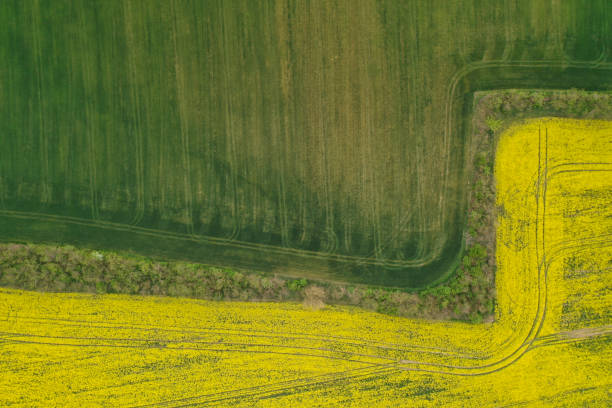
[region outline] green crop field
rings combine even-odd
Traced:
[[[0,6],[0,240],[8,241],[60,242],[100,248],[128,250],[154,256],[274,272],[286,275],[394,287],[421,287],[436,281],[453,266],[462,247],[470,153],[469,123],[474,91],[503,88],[554,88],[611,89],[612,59],[609,48],[612,3],[608,0],[501,0],[497,1],[323,0],[141,0],[2,0]]]

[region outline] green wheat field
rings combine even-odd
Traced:
[[[505,88],[573,88],[604,91],[612,85],[609,24],[612,4],[609,0],[503,1],[294,0],[118,1],[2,0],[0,6],[0,240],[54,242],[138,252],[145,255],[272,272],[292,276],[413,289],[438,281],[453,267],[462,248],[470,154],[471,97],[474,91]]]

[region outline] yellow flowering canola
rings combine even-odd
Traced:
[[[320,311],[306,310],[299,304],[246,303],[113,295],[53,294],[0,289],[0,406],[156,406],[165,407],[205,406],[270,407],[370,407],[607,406],[611,403],[612,375],[612,126],[611,122],[546,118],[523,122],[508,129],[500,138],[496,160],[498,218],[496,287],[498,299],[495,322],[480,325],[396,318],[347,307],[328,307]]]

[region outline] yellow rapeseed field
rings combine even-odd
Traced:
[[[229,406],[246,407],[369,407],[608,406],[612,401],[612,287],[612,126],[611,122],[546,118],[523,122],[508,129],[500,138],[496,160],[498,220],[496,289],[498,299],[495,322],[475,325],[458,322],[435,322],[392,317],[347,307],[328,307],[319,311],[306,310],[298,304],[245,303],[112,295],[50,294],[1,289],[0,296],[0,406],[90,406],[137,407]]]

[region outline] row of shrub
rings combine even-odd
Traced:
[[[220,300],[261,301],[300,301],[309,307],[318,309],[329,303],[352,304],[387,313],[396,314],[414,300],[410,294],[401,292],[395,293],[379,289],[310,282],[305,279],[292,279],[260,273],[248,273],[225,268],[219,268],[178,261],[162,262],[130,254],[76,248],[72,246],[60,246],[40,244],[0,243],[0,286],[39,291],[64,292],[84,292],[101,294],[114,293],[187,297]]]
[[[354,305],[378,312],[394,315],[435,318],[445,309],[463,307],[446,317],[464,318],[469,304],[479,295],[473,282],[469,285],[465,282],[463,270],[468,271],[473,276],[479,276],[478,286],[484,286],[482,267],[487,251],[479,245],[471,247],[464,257],[462,266],[454,277],[445,285],[418,293],[361,286],[353,286],[324,282],[313,282],[306,279],[293,279],[261,273],[251,273],[178,261],[162,262],[130,254],[84,249],[67,246],[9,243],[0,245],[0,286],[39,291],[59,292],[114,293],[186,297],[219,300],[256,301],[299,301],[311,308],[318,309],[328,304],[341,304]]]

